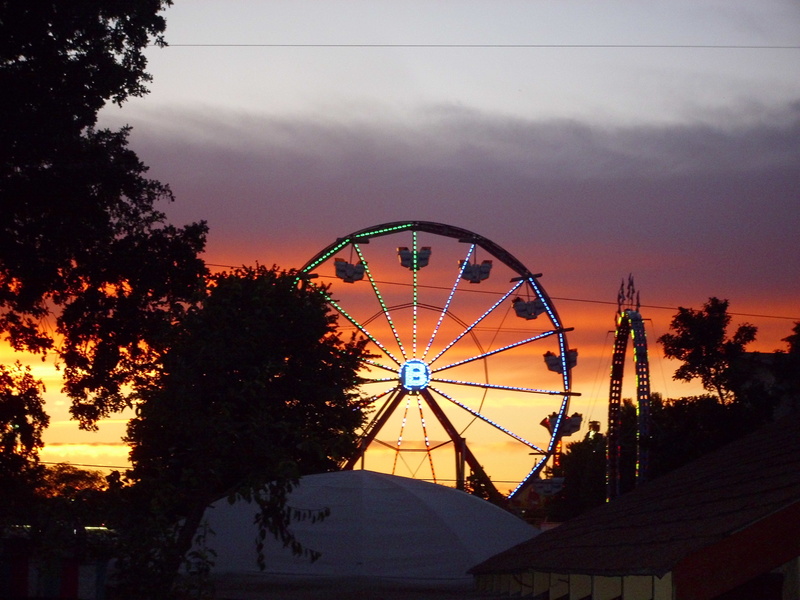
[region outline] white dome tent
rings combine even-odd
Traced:
[[[225,582],[246,581],[249,589],[259,581],[274,582],[276,576],[291,580],[320,581],[334,578],[347,581],[398,582],[404,585],[425,584],[449,584],[468,585],[472,581],[466,570],[486,559],[538,534],[538,530],[511,514],[477,497],[443,486],[412,479],[362,470],[353,470],[305,476],[289,497],[289,506],[305,509],[330,509],[330,515],[321,521],[304,520],[292,524],[292,530],[302,546],[321,552],[320,558],[312,564],[307,558],[295,557],[277,541],[268,536],[265,545],[266,570],[262,572],[257,565],[255,543],[257,529],[254,523],[257,505],[241,501],[231,505],[224,498],[211,506],[205,515],[212,533],[206,544],[216,552],[214,575]]]

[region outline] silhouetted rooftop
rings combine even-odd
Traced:
[[[800,414],[785,418],[620,497],[493,557],[471,569],[472,574],[505,573],[532,571],[616,576],[623,575],[663,575],[671,570],[686,556],[710,546],[762,519],[794,505],[800,506]],[[798,528],[797,522],[789,530]]]

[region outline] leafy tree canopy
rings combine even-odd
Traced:
[[[34,499],[34,489],[42,470],[38,460],[38,451],[43,446],[42,435],[49,422],[49,418],[44,409],[43,393],[44,387],[32,374],[29,368],[17,363],[12,367],[0,366],[0,530],[26,514]]]
[[[356,390],[364,342],[341,339],[335,329],[336,318],[329,310],[322,295],[297,285],[296,274],[262,267],[240,269],[212,276],[206,299],[191,308],[176,329],[176,335],[155,377],[139,390],[140,403],[128,431],[133,468],[127,476],[136,483],[126,491],[131,507],[124,514],[133,520],[127,531],[140,535],[146,523],[151,527],[146,542],[132,541],[151,550],[132,553],[125,568],[131,573],[160,571],[166,579],[158,586],[165,590],[189,547],[207,506],[217,498],[238,496],[257,500],[262,506],[261,525],[298,550],[288,530],[290,511],[285,505],[285,496],[299,476],[333,469],[355,449],[356,430],[363,422],[362,405]],[[159,561],[152,556],[156,547],[161,552]]]
[[[105,490],[107,486],[106,478],[101,471],[81,469],[67,463],[58,463],[44,469],[37,490],[37,494],[43,497],[50,498],[58,497],[73,500],[88,492],[97,492]]]
[[[151,368],[162,348],[166,333],[201,286],[205,268],[198,256],[205,244],[206,226],[201,222],[182,227],[170,226],[155,204],[173,199],[168,186],[145,177],[147,168],[127,146],[129,130],[96,130],[97,112],[109,101],[119,102],[146,93],[145,48],[152,39],[159,43],[166,24],[159,11],[172,3],[168,0],[36,0],[0,1],[0,143],[0,330],[16,349],[43,352],[54,348],[54,334],[42,322],[50,314],[56,315],[56,334],[62,339],[57,350],[64,367],[66,391],[73,399],[72,414],[90,429],[98,419],[125,406],[124,385],[136,382],[136,375]]]
[[[43,446],[42,435],[50,420],[44,410],[42,393],[44,389],[41,383],[33,377],[29,368],[24,368],[18,363],[11,369],[0,364],[0,477],[1,487],[9,486],[9,479],[15,474],[27,470],[38,462],[38,450]]]
[[[0,4],[0,66],[2,70],[0,90],[4,111],[4,134],[17,143],[3,151],[17,157],[16,165],[33,166],[44,158],[39,152],[57,151],[59,143],[67,143],[77,134],[95,124],[97,113],[109,99],[119,104],[131,96],[142,96],[147,90],[144,84],[152,78],[145,72],[146,60],[143,51],[151,41],[162,44],[166,22],[160,13],[172,0],[39,0],[32,2],[21,0],[3,0]]]
[[[782,341],[786,342],[788,346],[787,352],[790,354],[796,354],[800,355],[800,322],[795,322],[794,326],[790,335],[785,338],[782,338]]]
[[[745,352],[745,346],[756,339],[757,327],[746,323],[739,326],[730,338],[726,335],[731,319],[728,310],[728,301],[712,297],[704,305],[702,309],[698,311],[681,307],[669,326],[674,333],[667,333],[658,338],[666,357],[680,360],[684,363],[675,371],[674,378],[678,380],[689,381],[699,378],[705,389],[716,394],[723,403],[731,401],[733,396],[732,372],[731,367]]]
[[[557,522],[564,521],[604,502],[606,497],[606,437],[601,433],[589,430],[583,440],[567,443],[565,452],[560,461],[560,467],[554,470],[553,476],[564,477],[564,487],[550,502],[547,508],[547,518]]]

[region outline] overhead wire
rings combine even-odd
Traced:
[[[71,466],[87,467],[96,468],[121,469],[129,469],[130,465],[125,466],[115,465],[106,465],[90,464],[80,463],[66,462],[44,461],[39,461],[40,464],[49,465],[53,465],[68,464]]]
[[[758,44],[530,44],[452,43],[448,44],[436,43],[167,43],[159,47],[192,48],[374,48],[466,49],[677,49],[742,50],[800,50],[800,45]]]
[[[800,316],[771,315],[767,314],[728,312],[730,316],[757,318],[764,318],[800,321]],[[592,299],[567,297],[551,296],[552,300],[617,306],[617,301],[609,301]],[[680,309],[678,307],[649,304],[640,304],[641,308],[676,311]],[[498,292],[492,290],[464,289],[465,292],[477,294],[488,294],[497,295]],[[384,285],[412,286],[410,284],[402,282],[380,281],[375,282]],[[240,268],[230,265],[226,265],[210,263],[205,263],[211,267],[233,269]],[[417,286],[432,289],[440,289],[445,290],[449,288],[441,286],[421,285]],[[321,278],[335,279],[335,276],[330,276],[320,275]]]

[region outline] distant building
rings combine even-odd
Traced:
[[[800,416],[797,412],[616,499],[495,556],[471,569],[480,590],[543,600],[751,600],[795,600],[800,598]]]

